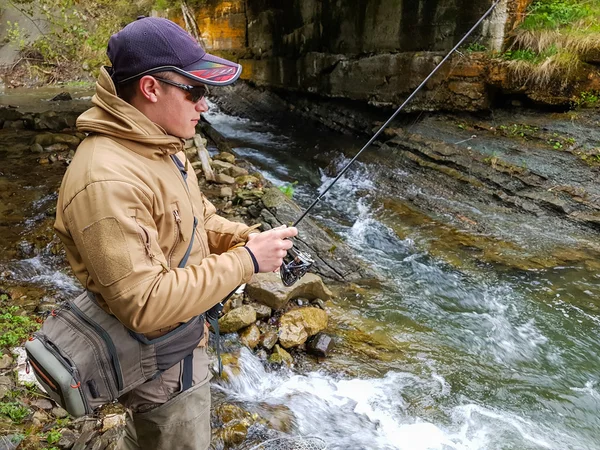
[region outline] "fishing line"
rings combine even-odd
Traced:
[[[429,81],[445,63],[463,44],[467,39],[495,9],[502,0],[495,0],[491,6],[485,13],[460,40],[411,94],[391,116],[378,130],[362,148],[340,172],[337,176],[329,185],[313,202],[293,224],[295,228],[328,192],[332,187],[347,171],[350,167],[360,156],[377,138],[416,95]],[[311,256],[292,247],[288,252],[280,269],[280,273],[283,284],[287,286],[291,286],[300,278],[306,274],[314,262]]]

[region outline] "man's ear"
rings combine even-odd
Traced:
[[[153,103],[156,103],[161,92],[161,87],[158,81],[152,76],[147,75],[142,77],[139,81],[139,88],[140,92],[144,98]]]

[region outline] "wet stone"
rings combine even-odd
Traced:
[[[50,101],[68,101],[72,100],[72,97],[70,93],[68,92],[61,92],[49,100]]]
[[[221,152],[214,157],[215,160],[227,162],[231,164],[235,164],[235,159],[236,159],[234,155],[228,152]]]
[[[70,450],[74,445],[78,437],[72,430],[66,429],[60,429],[61,437],[57,444],[60,449],[66,450]]]
[[[60,407],[56,407],[52,409],[51,413],[57,418],[62,419],[60,418],[65,418],[69,416],[69,414],[67,411]]]
[[[42,398],[40,399],[35,399],[31,401],[31,405],[37,408],[45,410],[52,410],[53,406],[52,402],[46,399]]]
[[[257,326],[253,324],[248,327],[244,329],[240,332],[240,342],[251,349],[254,349],[258,345],[260,338],[260,331]]]
[[[219,173],[215,175],[215,182],[219,184],[233,184],[235,183],[235,179],[231,176],[220,173]]]
[[[44,148],[38,143],[35,143],[30,146],[30,151],[33,153],[42,153],[44,152]]]
[[[321,357],[327,357],[334,346],[333,339],[328,335],[324,333],[319,333],[307,341],[307,351],[312,354]]]
[[[233,191],[231,187],[225,186],[227,187],[223,187],[220,189],[219,196],[221,198],[228,198],[233,196]]]

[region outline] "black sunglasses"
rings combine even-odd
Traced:
[[[158,77],[153,77],[159,81],[179,88],[187,92],[186,98],[192,102],[195,103],[199,101],[209,93],[207,86],[203,85],[195,86],[183,84],[166,79]]]

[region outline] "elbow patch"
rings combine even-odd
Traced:
[[[106,217],[95,222],[83,229],[83,242],[94,272],[96,275],[100,284],[104,286],[108,286],[128,276],[132,272],[133,268],[131,259],[124,232],[118,220],[114,217]]]

